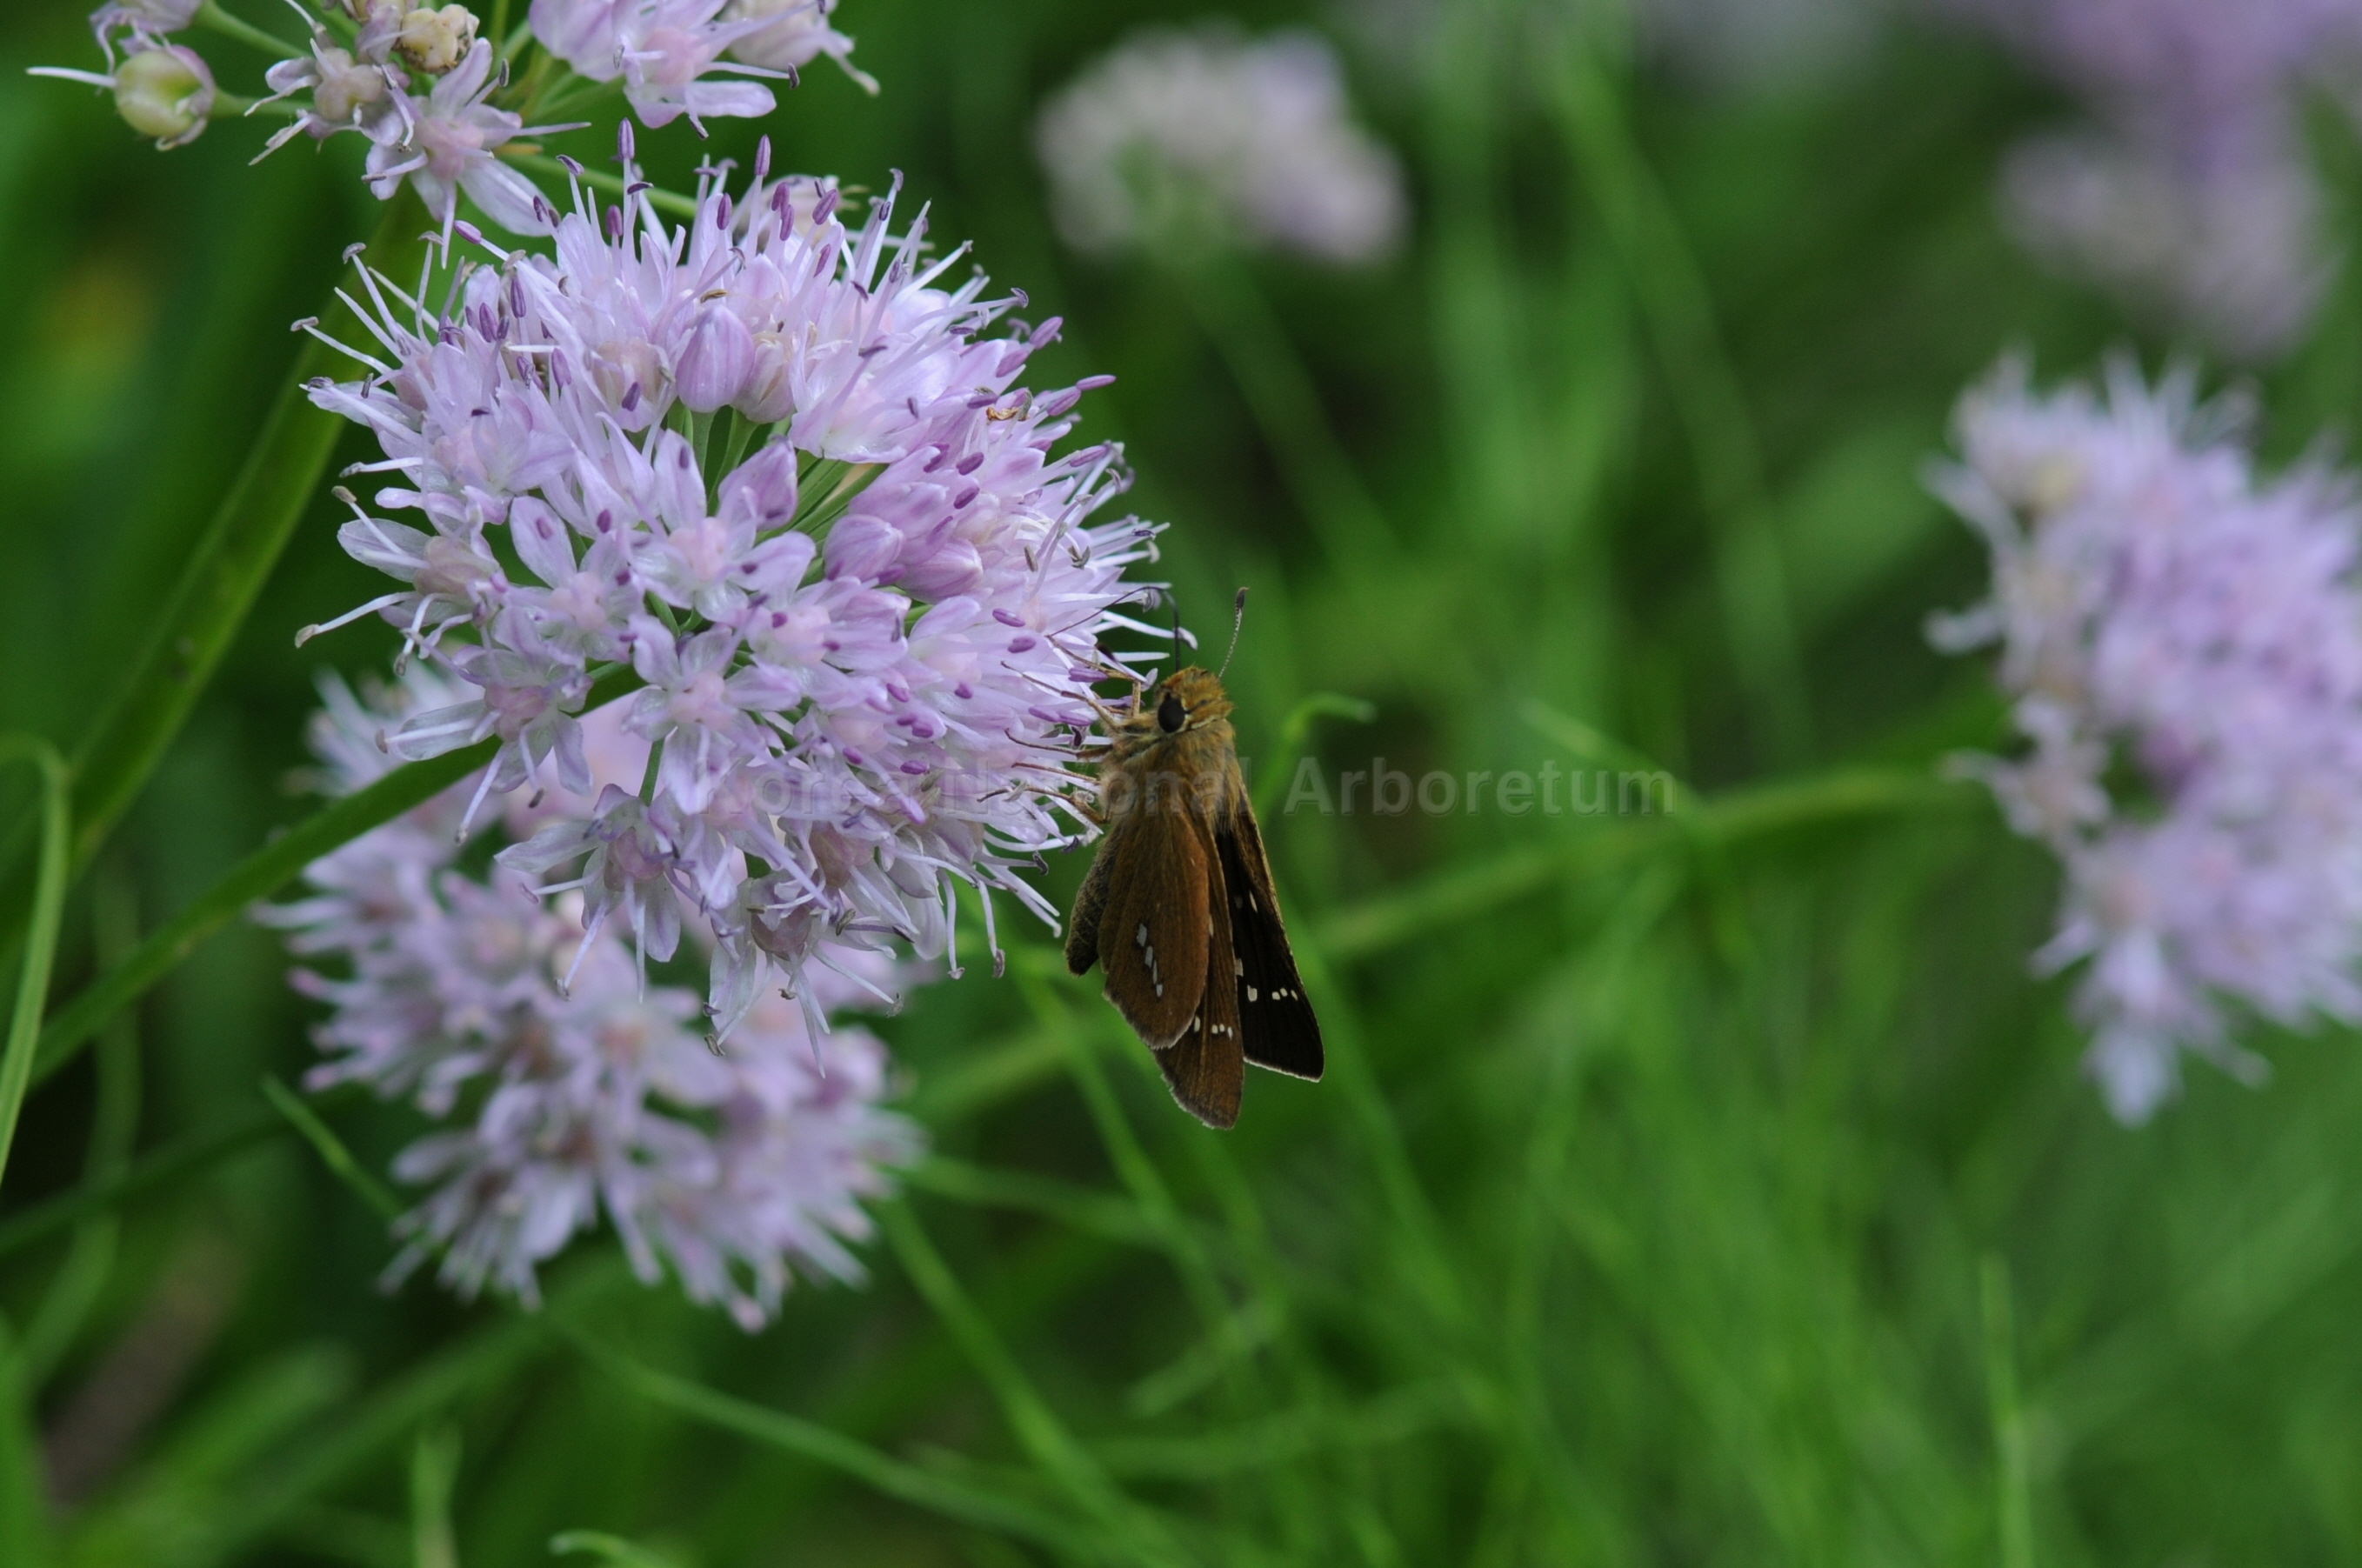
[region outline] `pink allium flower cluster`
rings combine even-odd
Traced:
[[[1389,253],[1399,241],[1407,214],[1400,167],[1389,149],[1350,120],[1341,72],[1332,48],[1313,35],[1289,32],[1252,42],[1225,26],[1186,31],[1145,30],[1102,59],[1043,106],[1035,136],[1061,233],[1079,249],[1104,254],[1134,248],[1183,250],[1219,240],[1289,250],[1334,264],[1367,262]]]
[[[530,787],[592,795],[579,712],[602,672],[629,670],[642,682],[624,723],[654,752],[642,779],[613,784],[501,856],[504,867],[579,897],[590,936],[626,932],[645,959],[670,957],[685,922],[712,929],[712,1029],[725,1040],[763,994],[786,988],[823,1021],[806,977],[832,947],[906,942],[930,958],[953,947],[954,883],[981,893],[989,944],[996,889],[1054,923],[1054,911],[1015,872],[1079,832],[1072,763],[1094,716],[1089,687],[1111,669],[1098,637],[1128,622],[1117,608],[1145,591],[1122,573],[1152,552],[1153,526],[1087,519],[1128,482],[1112,446],[1053,455],[1088,382],[1038,396],[1018,383],[1029,356],[1056,330],[1005,322],[1012,301],[985,299],[982,275],[942,286],[959,257],[923,258],[924,215],[898,234],[890,192],[851,226],[833,183],[768,178],[760,163],[743,205],[713,182],[683,228],[668,228],[638,194],[602,212],[581,194],[557,226],[555,259],[513,251],[460,271],[443,314],[432,316],[365,271],[375,350],[367,380],[313,387],[315,401],[372,427],[399,481],[374,499],[413,524],[356,511],[343,544],[402,585],[340,619],[375,612],[402,627],[410,651],[466,684],[469,700],[414,715],[386,736],[394,756],[421,758],[493,735],[502,743],[479,797]]]
[[[309,869],[310,897],[260,912],[304,958],[336,961],[341,975],[299,967],[297,987],[333,1008],[315,1037],[332,1058],[309,1075],[315,1088],[359,1081],[448,1124],[402,1153],[394,1174],[432,1190],[396,1227],[409,1241],[389,1273],[397,1279],[432,1254],[446,1283],[469,1297],[487,1286],[535,1302],[537,1267],[605,1213],[640,1277],[653,1284],[668,1266],[693,1300],[722,1304],[749,1331],[770,1319],[796,1271],[851,1278],[860,1272],[845,1243],[871,1233],[858,1199],[889,1190],[885,1169],[915,1156],[917,1130],[877,1106],[888,1080],[884,1048],[867,1031],[840,1025],[822,1042],[800,1009],[775,998],[755,1009],[723,1055],[707,1048],[694,995],[643,983],[631,955],[612,933],[585,940],[573,905],[545,910],[516,873],[497,867],[485,882],[455,869],[456,834],[473,781],[326,856]],[[395,764],[375,743],[391,718],[333,682],[312,734],[335,791],[357,790]],[[864,983],[828,972],[816,977],[811,999],[822,1010],[860,1003]],[[414,665],[403,696],[413,703],[445,704],[457,695],[440,675]]]
[[[2129,363],[2112,366],[2103,395],[2079,385],[2040,396],[2014,362],[1964,398],[1956,420],[1962,461],[1939,476],[1940,491],[1992,547],[1994,588],[1988,602],[1932,626],[1939,646],[1956,651],[1992,645],[2029,752],[2015,760],[1970,759],[1969,772],[1989,782],[2014,829],[2052,847],[2068,873],[2061,924],[2036,961],[2049,970],[2089,960],[2076,999],[2096,1036],[2089,1062],[2119,1117],[2138,1121],[2177,1090],[2180,1052],[2195,1051],[2247,1077],[2261,1066],[2230,1040],[2239,1012],[2300,1027],[2319,1017],[2362,1022],[2362,510],[2346,478],[2313,465],[2263,481],[2238,439],[2244,410],[2228,401],[2200,405],[2186,370],[2151,389]]]
[[[2362,61],[2362,5],[2338,0],[1949,0],[2086,96],[2101,126],[2032,138],[2013,152],[2003,185],[2011,224],[2032,250],[2094,279],[2238,357],[2267,358],[2290,347],[2312,319],[2333,268],[2322,230],[2320,184],[2305,155],[2294,113],[2305,88],[2327,86],[2350,98]]]

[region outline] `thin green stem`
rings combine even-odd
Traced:
[[[1175,271],[1183,293],[1238,384],[1291,493],[1339,571],[1358,577],[1400,555],[1399,542],[1341,445],[1320,403],[1315,384],[1276,314],[1242,269],[1224,258],[1209,257]]]
[[[633,1361],[610,1348],[562,1317],[553,1317],[551,1327],[601,1373],[642,1398],[701,1423],[745,1436],[852,1476],[883,1495],[976,1527],[1005,1532],[1062,1552],[1101,1561],[1113,1555],[1091,1528],[1046,1509],[900,1461],[832,1429],[717,1391]]]
[[[261,1092],[273,1109],[310,1143],[325,1165],[385,1220],[392,1222],[403,1211],[400,1198],[369,1173],[346,1145],[308,1104],[274,1076],[265,1074],[260,1082]]]
[[[20,1352],[28,1386],[39,1386],[72,1345],[105,1282],[116,1253],[120,1224],[111,1209],[95,1210],[76,1227],[72,1241],[22,1340]],[[101,1034],[96,1051],[96,1099],[81,1187],[91,1189],[118,1180],[128,1168],[138,1130],[141,1094],[139,1043],[133,1017],[120,1013]],[[119,964],[138,942],[136,897],[127,876],[118,867],[98,880],[93,903],[95,948],[102,964]]]
[[[1361,723],[1373,723],[1377,712],[1374,704],[1361,699],[1326,691],[1313,693],[1301,700],[1286,715],[1280,727],[1276,755],[1262,768],[1253,790],[1253,805],[1258,816],[1271,816],[1280,801],[1288,778],[1309,737],[1313,723],[1321,717],[1337,717]]]
[[[104,974],[51,1017],[42,1033],[34,1081],[43,1081],[66,1063],[86,1040],[119,1010],[157,983],[215,931],[302,873],[313,861],[431,799],[491,761],[500,743],[491,740],[395,768],[356,793],[337,800],[255,851],[143,942],[124,962]],[[585,705],[593,709],[640,688],[637,673],[625,668],[612,670],[595,683]]]
[[[1761,744],[1772,760],[1794,765],[1809,751],[1811,721],[1802,651],[1785,582],[1785,567],[1772,523],[1752,419],[1724,348],[1711,295],[1669,200],[1625,122],[1617,86],[1580,39],[1565,42],[1552,97],[1565,135],[1655,344],[1665,380],[1694,453],[1702,497],[1715,530],[1716,574],[1727,635],[1740,683],[1759,706]]]
[[[223,1126],[187,1135],[136,1161],[117,1176],[97,1182],[87,1182],[15,1214],[0,1225],[0,1258],[10,1256],[62,1231],[116,1208],[143,1194],[172,1184],[225,1158],[292,1130],[281,1115],[268,1107],[256,1107]]]
[[[277,61],[304,58],[308,55],[307,46],[281,39],[228,12],[215,0],[204,0],[193,18],[195,25],[246,43]]]
[[[62,757],[47,741],[27,734],[0,735],[0,764],[17,761],[29,762],[39,774],[40,827],[34,894],[4,1055],[0,1053],[0,1178],[4,1176],[24,1099],[30,1084],[62,914],[68,879],[71,828],[68,772]]]
[[[991,1391],[1013,1433],[1033,1461],[1109,1533],[1129,1540],[1135,1561],[1182,1563],[1188,1560],[1163,1527],[1124,1496],[1083,1446],[1066,1430],[998,1335],[985,1320],[905,1203],[891,1203],[880,1209],[881,1226],[911,1281],[960,1345]]]
[[[1995,1476],[2001,1568],[2035,1568],[2026,1441],[2017,1380],[2014,1318],[2008,1266],[2000,1254],[1988,1253],[1981,1261],[1980,1275],[1988,1394],[1995,1452]]]
[[[659,779],[667,736],[659,735],[651,745],[638,796],[644,806],[653,804],[655,792]]]
[[[73,752],[71,868],[78,875],[152,775],[241,626],[309,503],[348,420],[309,403],[306,384],[347,368],[341,354],[315,340],[300,354],[230,491],[189,553],[189,562],[170,601],[154,618],[155,636],[120,696]],[[408,186],[388,204],[370,249],[373,265],[398,272],[419,255],[425,210]],[[12,878],[0,902],[0,951],[21,935],[21,878]],[[341,299],[332,293],[321,314],[329,335],[357,341],[363,329]]]
[[[412,1537],[414,1568],[460,1568],[451,1515],[452,1496],[459,1465],[461,1450],[459,1434],[447,1425],[421,1430],[414,1443],[411,1469]]]
[[[489,762],[499,743],[491,740],[445,756],[405,765],[354,794],[337,801],[254,852],[153,933],[131,954],[59,1010],[41,1034],[37,1079],[45,1079],[63,1066],[106,1021],[163,978],[211,934],[292,879],[320,856],[425,801]]]
[[[552,1537],[547,1547],[554,1557],[580,1552],[587,1553],[625,1568],[678,1568],[672,1560],[624,1538],[595,1530],[567,1530]]]
[[[656,210],[679,218],[693,218],[699,210],[696,197],[650,187],[640,193]],[[503,158],[517,168],[562,182],[569,178],[568,169],[556,158],[537,153],[507,153]],[[626,193],[626,182],[620,176],[602,170],[584,166],[571,175],[594,191],[621,198]]]
[[[1429,878],[1422,884],[1340,911],[1313,926],[1320,949],[1337,963],[1364,959],[1441,924],[1472,917],[1572,878],[1597,875],[1624,862],[1704,834],[1724,850],[1751,839],[1856,818],[1973,808],[1985,797],[1967,786],[1902,769],[1849,769],[1799,780],[1734,791],[1705,802],[1696,810],[1701,822],[1685,828],[1668,816],[1651,816],[1604,825],[1552,844],[1532,844]]]

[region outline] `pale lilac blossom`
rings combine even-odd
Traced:
[[[436,80],[425,98],[409,97],[396,139],[392,118],[380,120],[384,134],[372,136],[366,175],[379,199],[390,199],[406,177],[447,234],[456,215],[458,195],[462,191],[498,226],[516,235],[547,232],[553,211],[533,184],[496,155],[502,146],[527,134],[521,116],[487,101],[496,84],[491,43],[478,39],[461,62]]]
[[[154,44],[191,25],[204,0],[112,0],[96,7],[90,18],[93,30],[112,69],[117,38],[126,35],[139,44]]]
[[[502,858],[548,895],[579,900],[593,933],[626,934],[646,959],[663,959],[689,929],[712,932],[711,1028],[725,1040],[763,997],[784,989],[824,1029],[809,977],[839,950],[953,952],[955,883],[978,890],[992,950],[995,893],[1054,922],[1054,912],[1017,872],[1087,831],[1072,799],[1105,633],[1142,627],[1120,609],[1146,591],[1123,572],[1150,555],[1153,529],[1135,519],[1089,521],[1128,481],[1112,446],[1058,452],[1087,382],[1037,395],[1018,378],[1057,324],[1019,324],[977,272],[950,281],[965,250],[927,257],[924,215],[898,231],[892,190],[853,223],[833,184],[770,178],[760,162],[741,203],[714,180],[689,225],[670,227],[638,195],[603,208],[579,189],[549,257],[491,249],[494,265],[462,264],[433,315],[364,271],[371,371],[362,381],[313,386],[315,402],[371,426],[385,453],[374,507],[344,527],[345,547],[403,585],[359,608],[401,626],[409,654],[480,693],[399,725],[388,739],[406,757],[498,735],[488,795],[525,788],[566,799]],[[575,717],[602,676],[639,687],[618,709],[643,769],[594,794],[580,780],[592,747]]]
[[[455,828],[474,783],[468,781],[314,864],[308,896],[259,912],[312,966],[294,971],[297,987],[332,1010],[315,1033],[328,1058],[309,1076],[314,1088],[358,1081],[443,1123],[397,1156],[394,1175],[425,1193],[395,1227],[406,1243],[388,1272],[396,1280],[432,1256],[446,1285],[469,1297],[486,1286],[535,1303],[540,1265],[604,1217],[643,1281],[671,1273],[693,1300],[722,1305],[750,1331],[774,1317],[794,1274],[857,1279],[860,1266],[848,1247],[872,1233],[859,1200],[889,1191],[889,1168],[914,1158],[922,1142],[914,1127],[879,1107],[889,1084],[884,1049],[867,1031],[841,1023],[822,1040],[804,1010],[774,996],[754,1006],[722,1055],[708,1049],[694,995],[646,983],[619,940],[578,923],[575,901],[536,902],[504,868],[481,882],[455,868]],[[313,736],[332,790],[359,789],[394,764],[377,738],[397,715],[331,681]],[[839,961],[865,977],[817,971],[813,1007],[823,1013],[862,1004],[877,991],[877,960],[849,950]],[[414,708],[448,708],[465,689],[414,665],[400,696]]]
[[[828,56],[863,90],[874,95],[879,90],[876,80],[850,63],[854,40],[833,27],[832,20],[839,0],[732,0],[723,16],[731,22],[763,21],[766,25],[732,43],[729,52],[745,62],[793,73],[820,56]]]
[[[1097,62],[1043,106],[1035,127],[1035,149],[1049,178],[1054,214],[1064,237],[1080,250],[1104,254],[1139,248],[1177,253],[1219,241],[1295,252],[1336,265],[1380,259],[1398,245],[1407,215],[1402,175],[1392,151],[1350,119],[1341,66],[1331,47],[1310,33],[1283,33],[1255,41],[1219,24],[1191,31],[1148,28]]]
[[[2241,437],[2245,408],[2230,400],[2201,404],[2186,370],[2151,388],[2129,363],[2117,362],[2100,394],[2078,385],[2042,396],[2014,362],[1965,397],[1956,421],[1962,460],[1938,476],[1939,491],[1992,549],[1994,590],[1987,602],[1931,625],[1938,645],[1955,652],[1992,646],[2029,751],[2018,758],[1966,757],[1959,769],[1992,787],[2013,828],[2050,846],[2067,871],[2060,925],[2036,959],[2045,972],[2083,964],[2075,1005],[2095,1036],[2089,1064],[2120,1118],[2141,1121],[2178,1089],[2181,1053],[2197,1052],[2246,1078],[2261,1067],[2234,1039],[2243,1019],[2304,1028],[2322,1019],[2362,1023],[2362,512],[2348,477],[2309,464],[2270,480],[2258,477]]]
[[[789,73],[762,61],[723,62],[722,57],[772,25],[765,18],[739,18],[723,14],[730,0],[535,0],[530,14],[536,35],[550,50],[588,81],[622,82],[634,111],[643,124],[654,129],[685,115],[695,124],[708,117],[758,117],[771,112],[777,101],[760,82],[712,80],[716,73],[775,77]]]

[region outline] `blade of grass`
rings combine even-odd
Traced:
[[[1277,754],[1263,770],[1253,792],[1253,807],[1259,817],[1272,816],[1308,738],[1314,721],[1323,717],[1338,717],[1362,723],[1373,723],[1376,715],[1375,706],[1366,701],[1331,692],[1315,692],[1302,699],[1287,714],[1279,729]]]
[[[545,1352],[553,1342],[542,1320],[513,1313],[456,1341],[421,1360],[358,1401],[345,1419],[297,1447],[281,1471],[243,1497],[226,1531],[214,1542],[213,1562],[233,1562],[253,1544],[272,1536],[289,1517],[471,1390],[513,1374],[522,1364]],[[607,1254],[572,1271],[551,1295],[548,1312],[576,1309],[616,1288],[631,1277],[617,1257]]]
[[[1057,1418],[996,1332],[987,1323],[904,1202],[880,1206],[881,1226],[911,1283],[949,1330],[992,1393],[1013,1433],[1033,1462],[1137,1562],[1184,1564],[1189,1559],[1162,1524],[1125,1496]]]
[[[157,617],[156,635],[122,694],[74,754],[72,865],[84,867],[163,756],[237,632],[316,491],[348,420],[311,403],[304,389],[314,379],[351,373],[350,360],[316,339],[305,348],[257,436],[244,468],[194,549],[172,598]],[[368,250],[371,265],[397,278],[413,270],[423,250],[424,207],[407,184],[388,204]],[[334,293],[319,315],[328,336],[358,343],[364,330],[347,304]]]
[[[1312,924],[1320,949],[1337,963],[1366,959],[1440,924],[1469,918],[1570,878],[1600,875],[1616,865],[1679,841],[1681,830],[1670,816],[1605,824],[1558,843],[1525,845],[1486,860],[1439,873],[1420,885],[1339,911]],[[1726,848],[1752,839],[1859,817],[1976,808],[1984,799],[1970,788],[1918,772],[1895,769],[1851,769],[1732,791],[1703,803],[1694,828]]]
[[[310,1106],[274,1076],[266,1074],[260,1081],[260,1089],[271,1107],[308,1142],[326,1165],[382,1219],[391,1223],[401,1216],[403,1207],[398,1197],[364,1169],[344,1143]]]
[[[1075,1185],[1025,1173],[999,1170],[937,1155],[900,1173],[901,1181],[913,1189],[977,1206],[1005,1208],[1038,1214],[1071,1228],[1136,1246],[1155,1248],[1164,1244],[1164,1236],[1138,1203]]]
[[[1195,1310],[1221,1380],[1225,1399],[1233,1419],[1245,1419],[1253,1407],[1247,1372],[1253,1350],[1245,1338],[1243,1315],[1232,1303],[1198,1234],[1182,1212],[1123,1111],[1082,1029],[1037,970],[1024,970],[1016,976],[1021,992],[1046,1031],[1065,1041],[1070,1074],[1083,1097],[1111,1164],[1156,1234]],[[1267,1513],[1284,1527],[1307,1518],[1317,1502],[1293,1485],[1293,1471],[1264,1472]],[[1304,1542],[1291,1542],[1291,1555],[1300,1557]]]
[[[643,1364],[619,1353],[563,1318],[553,1317],[551,1327],[602,1374],[648,1401],[701,1422],[746,1437],[851,1475],[883,1495],[962,1522],[1010,1534],[1056,1551],[1088,1559],[1108,1559],[1109,1549],[1093,1528],[1014,1498],[981,1491],[897,1459],[829,1428],[725,1394]]]
[[[68,873],[70,821],[68,770],[55,748],[35,736],[0,735],[0,764],[19,760],[30,763],[39,773],[40,829],[35,886],[5,1053],[0,1055],[0,1178],[5,1173],[22,1105],[32,1077],[36,1051],[62,914]]]
[[[1181,292],[1234,378],[1293,498],[1316,533],[1333,567],[1347,579],[1363,578],[1401,555],[1399,542],[1346,453],[1320,405],[1316,387],[1275,313],[1242,267],[1223,258],[1208,258],[1200,264],[1175,268],[1173,275]]]
[[[61,1007],[43,1029],[33,1081],[44,1081],[72,1058],[76,1050],[114,1015],[160,981],[208,937],[251,905],[299,876],[315,859],[429,800],[490,761],[500,743],[491,739],[442,756],[403,765],[353,794],[337,799],[254,852],[148,937],[134,952]],[[638,687],[638,676],[626,669],[603,678],[594,688],[585,709],[599,706]]]
[[[414,1568],[460,1568],[451,1517],[451,1502],[460,1460],[461,1447],[458,1432],[447,1425],[422,1430],[414,1441],[410,1470]]]
[[[584,1552],[627,1568],[678,1568],[672,1560],[623,1538],[594,1530],[569,1530],[552,1537],[548,1548],[553,1557]]]
[[[1989,1252],[1981,1262],[1980,1276],[1987,1387],[1995,1452],[1995,1481],[2001,1568],[2035,1568],[2025,1430],[2017,1386],[2016,1358],[2009,1274],[2004,1259]]]
[[[23,1363],[5,1320],[0,1321],[0,1562],[27,1568],[43,1568],[50,1561],[50,1525],[39,1433],[35,1424],[31,1388],[23,1375]]]
[[[1664,190],[1630,134],[1616,83],[1583,40],[1569,36],[1554,50],[1549,98],[1656,347],[1665,381],[1694,452],[1701,494],[1715,533],[1715,570],[1731,653],[1740,682],[1760,707],[1762,752],[1773,763],[1796,764],[1809,749],[1811,720],[1804,664],[1749,410],[1723,347],[1712,298]]]
[[[77,1228],[69,1249],[24,1336],[20,1352],[28,1384],[39,1387],[72,1342],[114,1264],[120,1225],[111,1209],[97,1209]],[[118,1180],[128,1168],[138,1129],[141,1094],[139,1043],[131,1017],[119,1014],[102,1033],[96,1051],[97,1094],[81,1186],[91,1188]],[[117,869],[100,878],[94,900],[95,945],[102,963],[116,964],[138,942],[136,898],[127,878]]]
[[[82,1185],[13,1215],[0,1225],[0,1258],[5,1258],[51,1235],[253,1145],[291,1130],[281,1115],[266,1106],[259,1107],[219,1128],[191,1134],[145,1156],[111,1179]]]

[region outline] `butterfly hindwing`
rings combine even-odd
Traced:
[[[1241,1108],[1244,1077],[1236,961],[1231,951],[1231,930],[1220,862],[1212,853],[1210,831],[1201,826],[1197,829],[1209,870],[1206,916],[1209,927],[1206,974],[1198,1007],[1185,1031],[1172,1044],[1156,1053],[1156,1060],[1177,1103],[1210,1127],[1225,1131],[1235,1125]]]
[[[1116,862],[1119,840],[1130,819],[1116,823],[1102,841],[1079,889],[1067,929],[1065,955],[1071,974],[1086,974],[1098,959],[1098,938],[1107,904],[1111,872]]]
[[[1218,867],[1227,895],[1230,933],[1236,959],[1238,1007],[1244,1056],[1263,1067],[1316,1081],[1324,1074],[1325,1055],[1318,1020],[1307,998],[1286,937],[1258,826],[1249,805],[1242,800],[1215,825]]]
[[[1199,1008],[1207,970],[1209,888],[1220,873],[1211,865],[1198,832],[1184,813],[1151,809],[1125,818],[1102,853],[1111,858],[1103,909],[1096,930],[1096,953],[1106,972],[1106,994],[1145,1043],[1161,1052],[1182,1035]]]

